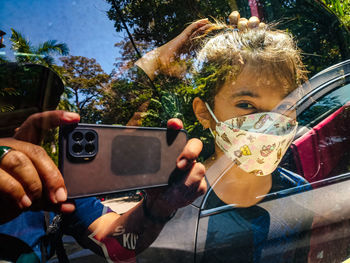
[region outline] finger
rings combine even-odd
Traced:
[[[71,200],[58,204],[52,204],[45,203],[47,204],[42,204],[41,207],[44,207],[45,210],[49,211],[53,211],[57,213],[70,213],[74,212],[75,208],[75,204],[73,200]],[[42,209],[42,208],[40,209],[41,211]]]
[[[229,21],[230,25],[237,26],[238,22],[240,18],[240,15],[238,11],[233,11],[229,16]]]
[[[65,213],[70,213],[74,212],[75,208],[75,206],[74,202],[67,202],[69,201],[65,202],[61,204],[60,205],[60,212]]]
[[[167,128],[173,130],[179,130],[183,128],[183,124],[181,120],[177,118],[171,118],[173,119],[169,119],[167,123]]]
[[[189,175],[186,180],[189,181],[184,183],[187,184],[192,184],[196,182],[197,182],[198,187],[199,186],[201,182],[204,177],[205,173],[205,166],[201,163],[198,162],[193,165],[189,174]]]
[[[197,37],[203,35],[206,31],[212,27],[213,26],[209,24],[205,24],[207,25],[202,26],[198,29],[193,32],[189,38],[192,40],[195,40],[196,38]]]
[[[190,204],[191,203],[198,197],[204,193],[205,188],[202,188],[206,185],[203,185],[202,181],[206,179],[204,179],[205,172],[205,168],[203,164],[199,163],[195,163],[192,167],[190,171],[185,179],[183,184],[185,187],[183,190],[183,195],[187,200]]]
[[[10,202],[14,202],[17,206],[16,209],[24,209],[30,207],[32,203],[28,196],[26,194],[21,184],[4,170],[0,169],[0,191],[1,199],[5,201],[6,200],[10,200]]]
[[[58,127],[59,125],[63,124],[67,124],[76,123],[80,121],[80,117],[78,113],[68,112],[60,110],[55,110],[53,111],[48,111],[32,115],[28,118],[28,122],[30,122],[34,124],[34,126],[42,129],[47,130]]]
[[[198,157],[203,147],[203,146],[202,142],[198,139],[194,138],[190,140],[189,140],[186,145],[183,151],[179,156],[177,160],[177,168],[181,170],[185,170],[189,168]]]
[[[248,28],[248,20],[245,18],[240,18],[238,22],[237,28],[241,31],[247,30]]]
[[[259,23],[259,28],[264,29],[262,28],[266,28],[266,24],[262,22]]]
[[[57,167],[52,160],[47,154],[43,148],[33,144],[20,141],[14,139],[7,144],[14,149],[23,152],[31,161],[35,167],[43,185],[43,189],[47,191],[50,199],[54,204],[59,203],[66,201],[67,197],[67,193],[63,178],[60,172]]]
[[[12,150],[1,160],[1,168],[13,177],[20,183],[31,200],[32,201],[36,199],[40,199],[42,195],[42,186],[41,181],[37,172],[33,164],[27,156],[21,152]]]
[[[194,32],[200,28],[210,23],[208,19],[206,18],[204,19],[202,19],[195,22],[186,27],[184,31],[182,32],[188,37],[192,35],[193,33]]]
[[[52,211],[58,213],[70,213],[74,212],[75,208],[75,204],[73,200],[69,200],[62,203],[54,204],[49,200],[47,199],[41,198],[43,199],[38,200],[35,202],[33,202],[32,207],[31,205],[30,210],[35,211],[41,211],[43,210],[48,211]]]
[[[204,177],[204,175],[199,186],[198,191],[200,195],[205,194],[207,190],[207,182]]]
[[[14,138],[34,143],[34,144],[38,144],[42,138],[43,134],[47,131],[54,128],[58,127],[59,125],[66,124],[76,123],[80,121],[80,116],[76,113],[69,112],[58,110],[53,111],[48,111],[31,115],[16,131]]]
[[[250,29],[259,27],[260,19],[258,17],[254,16],[253,15],[250,19],[249,17],[248,24],[248,28],[250,28]]]

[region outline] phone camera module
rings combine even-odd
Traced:
[[[81,132],[74,132],[72,135],[72,139],[77,142],[81,141],[83,138],[83,133]]]
[[[95,150],[95,145],[91,143],[89,143],[85,145],[85,151],[90,154],[92,154]]]
[[[92,132],[87,132],[85,135],[85,137],[86,141],[91,142],[95,140],[95,134]]]
[[[98,133],[94,129],[90,128],[82,128],[78,127],[71,131],[67,143],[68,150],[67,154],[68,158],[77,162],[85,162],[90,161],[94,159],[98,152]]]
[[[81,144],[77,143],[75,143],[74,145],[73,143],[72,149],[75,154],[78,154],[82,152],[83,150],[83,146]]]

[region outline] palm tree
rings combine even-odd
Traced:
[[[53,70],[63,79],[62,67],[55,65],[53,55],[60,55],[65,56],[69,54],[69,50],[68,46],[64,43],[58,43],[57,40],[49,40],[42,43],[37,46],[33,46],[31,42],[24,37],[21,33],[11,28],[12,34],[10,38],[11,44],[11,48],[15,53],[17,62],[23,64],[28,63],[32,63],[44,65],[51,68]],[[69,101],[71,96],[69,89],[65,89],[62,99],[59,106],[60,109],[69,110],[74,110],[74,109]]]
[[[49,40],[42,43],[35,47],[20,33],[15,30],[11,27],[12,34],[10,38],[11,43],[11,48],[15,53],[17,62],[22,63],[31,63],[42,64],[48,66],[52,66],[54,62],[54,59],[52,55],[64,55],[64,56],[69,54],[69,49],[65,43],[58,43],[57,40]]]

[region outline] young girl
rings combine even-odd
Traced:
[[[215,24],[208,30],[202,47],[198,52],[195,64],[195,87],[201,89],[200,96],[193,100],[194,113],[204,129],[210,129],[215,141],[215,150],[213,155],[205,161],[206,178],[211,188],[207,194],[204,205],[207,211],[229,204],[233,208],[211,213],[207,225],[206,242],[203,248],[202,262],[295,262],[306,262],[309,243],[308,235],[302,230],[310,227],[313,214],[296,202],[287,202],[281,198],[265,205],[256,205],[262,200],[267,201],[272,199],[274,193],[302,185],[301,189],[309,188],[308,182],[298,175],[277,166],[293,140],[297,127],[294,105],[299,96],[298,87],[306,78],[306,72],[302,63],[299,51],[290,35],[284,32],[261,27],[240,30],[224,24]],[[298,219],[298,215],[304,215],[304,221]],[[274,246],[273,254],[266,254],[271,252]],[[199,229],[204,226],[200,223]],[[201,251],[200,244],[197,249]]]
[[[291,36],[285,32],[270,30],[265,27],[246,30],[238,30],[224,24],[212,25],[212,31],[213,36],[206,39],[203,46],[198,53],[196,64],[196,77],[203,89],[201,98],[196,97],[193,102],[194,113],[204,129],[210,129],[215,139],[215,153],[204,163],[208,169],[223,156],[231,161],[224,168],[226,172],[207,173],[207,178],[214,191],[222,201],[241,207],[248,207],[260,201],[273,187],[272,173],[277,167],[294,136],[297,128],[294,111],[289,109],[293,107],[297,95],[291,94],[306,78],[304,67],[301,61],[300,54]],[[293,178],[295,185],[302,183],[303,179],[297,176]]]

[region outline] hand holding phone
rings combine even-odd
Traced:
[[[60,151],[59,166],[64,178],[69,197],[73,198],[97,195],[128,190],[161,186],[167,185],[171,174],[176,168],[176,161],[186,144],[187,136],[184,130],[177,131],[160,128],[130,127],[107,125],[76,124],[61,127],[60,132]]]

